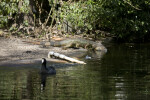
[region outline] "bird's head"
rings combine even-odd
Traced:
[[[44,58],[42,58],[42,64],[46,65],[46,59]]]

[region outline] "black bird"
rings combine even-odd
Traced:
[[[44,58],[42,58],[42,64],[40,73],[43,74],[53,75],[56,74],[56,71],[54,67],[50,66],[51,67],[46,67],[46,59]]]

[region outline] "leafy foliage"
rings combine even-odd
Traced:
[[[8,20],[10,19],[14,19],[15,15],[16,14],[20,12],[20,13],[23,12],[24,13],[28,13],[29,0],[23,0],[23,7],[22,5],[19,9],[18,6],[18,4],[20,0],[1,0],[0,7],[0,28],[2,28],[6,26],[7,26]]]
[[[65,4],[63,9],[62,12],[62,17],[71,22],[74,27],[79,27],[76,29],[85,28],[83,29],[87,28],[89,30],[97,30],[107,31],[109,32],[116,37],[117,40],[128,41],[145,41],[149,38],[146,37],[150,37],[150,27],[149,29],[150,21],[150,11],[149,13],[150,6],[150,2],[147,0],[109,0],[111,1],[105,0],[86,0],[88,1],[80,2],[82,1],[71,3],[72,4],[67,3]]]
[[[39,23],[43,23],[45,25],[50,25],[50,27],[55,24],[57,23],[57,19],[59,19],[58,23],[60,25],[67,21],[67,22],[71,23],[71,27],[75,30],[82,30],[80,31],[85,32],[92,31],[94,35],[95,30],[107,31],[108,32],[115,36],[117,40],[133,42],[138,41],[143,41],[150,40],[150,10],[149,12],[150,6],[150,1],[148,0],[95,0],[73,0],[73,2],[67,1],[68,0],[63,1],[63,4],[61,4],[61,10],[59,13],[57,5],[59,1],[60,0],[50,0],[46,1],[42,0],[34,0],[33,2],[39,5],[36,5],[36,6],[39,16],[36,13],[34,21],[35,19],[35,22],[38,18],[42,20],[40,21],[39,19]],[[29,0],[1,0],[0,7],[0,28],[2,28],[8,25],[9,19],[14,20],[17,13],[28,13],[29,4]],[[23,6],[19,7],[18,8],[19,1],[23,2]],[[24,24],[27,26],[29,24],[25,22]],[[45,2],[46,2],[50,3],[46,5]],[[49,7],[44,7],[47,6]],[[47,24],[50,23],[52,24]]]
[[[83,2],[79,1],[80,2],[75,2],[71,3],[65,2],[61,9],[62,10],[60,14],[60,17],[63,24],[63,20],[64,22],[65,20],[70,22],[73,29],[80,29],[80,30],[86,27],[87,27],[87,23],[85,22],[85,18],[86,19],[88,15],[87,14],[87,10],[88,12],[86,5],[85,7],[86,3],[87,2]]]
[[[110,32],[115,35],[117,39],[125,41],[134,41],[138,40],[142,41],[145,40],[147,36],[150,36],[150,27],[149,29],[150,21],[150,14],[148,9],[150,9],[150,2],[147,0],[113,0],[109,1],[103,0],[98,0],[95,2],[91,2],[92,6],[96,7],[96,10],[92,11],[92,15],[97,17],[94,19],[98,21],[95,22],[99,22],[99,25],[101,29],[109,29],[109,33]]]

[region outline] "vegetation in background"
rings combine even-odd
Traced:
[[[148,40],[150,37],[150,27],[149,29],[150,21],[150,11],[149,13],[150,6],[150,2],[147,0],[113,0],[109,1],[103,0],[98,0],[98,1],[93,3],[93,5],[97,5],[98,3],[99,7],[98,5],[95,11],[94,11],[96,15],[100,16],[96,18],[98,20],[99,24],[99,26],[103,29],[109,30],[109,32],[115,35],[118,40],[125,41],[133,42],[140,41],[140,42]]]
[[[149,40],[150,36],[150,27],[149,29],[150,21],[150,10],[149,12],[150,6],[150,2],[147,0],[122,0],[110,0],[112,1],[104,0],[87,0],[89,1],[74,2],[70,4],[68,2],[65,7],[66,7],[64,11],[66,16],[65,17],[66,19],[72,23],[74,27],[79,27],[75,29],[79,29],[82,28],[84,29],[92,31],[92,32],[94,35],[96,30],[105,31],[106,31],[112,34],[111,35],[115,36],[116,40],[132,42],[141,42]]]
[[[12,28],[10,25],[14,26],[13,23],[16,23],[19,18],[17,19],[18,15],[25,12],[27,17],[29,13],[31,15],[35,25],[31,25],[29,20],[28,19],[24,20],[24,26],[22,27],[28,27],[26,26],[34,27],[34,32],[32,33],[38,33],[51,34],[54,27],[58,31],[64,32],[68,34],[70,33],[79,34],[91,34],[103,36],[107,36],[107,33],[109,33],[117,40],[131,42],[140,42],[149,41],[150,39],[150,30],[149,26],[150,22],[150,4],[149,0],[110,0],[112,1],[104,0],[71,0],[73,1],[67,0],[64,1],[60,0],[29,0],[22,0],[1,0],[0,7],[0,28]],[[32,28],[24,28],[27,29],[27,34],[31,33],[28,31]],[[23,6],[20,7],[18,6],[21,1]],[[37,32],[36,28],[40,28],[40,32]],[[18,30],[15,32],[19,32],[20,30],[13,28],[13,29]],[[16,27],[20,29],[20,25]]]
[[[23,7],[22,5],[19,9],[18,6],[19,0],[1,0],[0,7],[0,28],[4,28],[4,27],[8,26],[9,22],[9,20],[15,21],[15,17],[17,16],[14,16],[18,13],[28,13],[29,9],[28,11],[29,1],[30,0],[24,0],[23,3]]]

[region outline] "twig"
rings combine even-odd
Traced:
[[[128,4],[132,7],[137,10],[143,10],[134,6],[129,2],[125,0],[123,0],[124,2]]]

